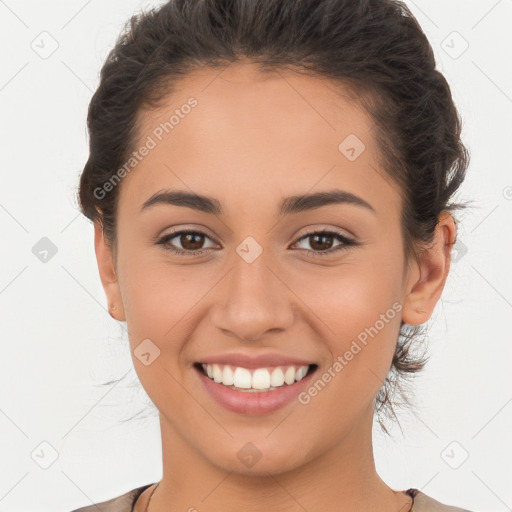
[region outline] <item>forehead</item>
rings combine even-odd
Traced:
[[[301,194],[311,189],[344,188],[354,191],[364,188],[366,196],[384,200],[383,187],[387,187],[392,195],[389,178],[379,167],[380,155],[375,139],[373,122],[360,105],[352,100],[349,90],[323,77],[304,75],[280,68],[269,74],[260,72],[256,64],[244,61],[219,68],[204,67],[181,78],[158,110],[139,111],[139,147],[150,139],[152,148],[124,180],[120,202],[140,206],[147,197],[161,188],[186,188],[219,197],[245,198],[245,204],[252,198],[257,205],[260,200],[269,200],[269,190],[274,190],[280,198],[283,192]]]

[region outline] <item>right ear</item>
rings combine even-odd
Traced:
[[[119,321],[126,321],[125,314],[115,267],[114,257],[110,248],[106,242],[104,233],[99,221],[94,221],[95,237],[95,252],[101,281],[107,298],[110,315]],[[112,306],[116,307],[112,311]]]

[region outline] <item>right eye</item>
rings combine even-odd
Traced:
[[[204,243],[205,238],[211,239],[206,234],[200,231],[190,230],[182,230],[166,234],[155,243],[164,246],[165,249],[177,254],[191,256],[195,256],[203,253],[207,251],[207,249],[197,247],[200,246]],[[178,239],[180,244],[182,245],[182,248],[177,247],[173,244],[169,242],[174,239]]]

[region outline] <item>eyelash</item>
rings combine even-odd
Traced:
[[[341,251],[346,250],[351,246],[357,246],[359,243],[335,231],[323,230],[304,233],[294,244],[295,244],[314,235],[325,235],[333,237],[342,243],[342,244],[330,249],[323,251],[319,251],[305,250],[309,256],[322,256],[332,254]],[[190,256],[197,256],[209,250],[209,248],[192,251],[186,250],[178,249],[168,244],[170,240],[180,235],[192,234],[197,235],[203,235],[208,238],[211,238],[201,231],[189,230],[182,230],[180,231],[175,231],[164,236],[157,241],[157,245],[163,245],[165,249],[179,255]]]

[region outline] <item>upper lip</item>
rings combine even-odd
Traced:
[[[198,361],[199,363],[208,364],[228,364],[237,367],[250,368],[252,369],[273,366],[307,366],[313,364],[315,364],[310,361],[282,354],[271,353],[256,355],[251,355],[240,353],[225,353],[206,357]]]

